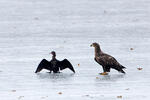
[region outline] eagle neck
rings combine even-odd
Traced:
[[[99,46],[98,46],[96,47],[95,48],[95,57],[100,56],[101,56],[102,52]]]
[[[52,58],[53,60],[56,59],[56,55],[53,55]]]

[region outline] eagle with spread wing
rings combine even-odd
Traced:
[[[66,59],[65,59],[61,61],[60,61],[56,59],[56,55],[55,51],[53,51],[51,52],[52,56],[52,60],[50,61],[45,60],[47,59],[43,59],[38,66],[35,72],[35,73],[39,72],[43,69],[46,69],[50,71],[51,73],[53,71],[55,73],[59,73],[60,70],[64,70],[64,69],[68,68],[75,73],[75,71],[71,63]]]

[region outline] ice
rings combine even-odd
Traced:
[[[0,100],[60,100],[114,100],[118,99],[127,100],[150,100],[150,5],[150,1],[146,0],[1,0],[0,3],[0,66]],[[124,75],[113,70],[106,76],[99,75],[103,68],[94,61],[94,48],[90,48],[90,43],[97,42],[101,44],[101,49],[105,52],[115,57],[120,63],[126,67],[125,72],[128,74]],[[34,73],[40,61],[44,58],[50,60],[52,56],[48,54],[54,50],[57,54],[57,59],[62,60],[66,58],[72,63],[76,71],[75,75],[68,69],[64,70],[59,74],[53,74],[47,73],[48,71],[44,70],[37,74]],[[143,68],[142,70],[138,70],[137,68]],[[116,98],[119,96],[123,98]],[[129,49],[133,47],[133,50]]]

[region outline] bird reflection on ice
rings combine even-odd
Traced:
[[[107,87],[110,87],[112,85],[117,85],[113,83],[119,81],[122,81],[125,77],[125,75],[123,74],[115,74],[111,75],[100,76],[96,79],[95,84],[96,88],[97,86],[100,87],[105,87],[103,88]]]
[[[115,74],[111,75],[106,75],[99,77],[100,78],[96,81],[116,81],[120,79],[124,78],[125,75],[123,74]]]
[[[37,76],[39,79],[61,79],[59,80],[63,79],[67,79],[70,78],[74,76],[74,73],[69,74],[63,73],[38,73]]]

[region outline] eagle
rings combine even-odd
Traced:
[[[126,68],[123,66],[112,56],[103,52],[102,51],[99,44],[97,43],[92,43],[90,46],[95,48],[95,56],[94,60],[99,64],[101,65],[103,69],[103,73],[99,73],[102,75],[107,75],[108,73],[106,72],[110,72],[110,70],[111,68],[117,70],[117,71],[125,74],[126,73],[122,70]]]
[[[64,70],[64,69],[68,68],[75,73],[75,71],[71,63],[66,59],[65,59],[61,61],[60,61],[56,59],[56,55],[55,51],[52,51],[51,54],[52,54],[52,58],[51,61],[47,61],[46,59],[43,59],[39,64],[35,72],[36,73],[40,72],[42,69],[46,69],[50,71],[51,74],[51,72],[55,73],[59,73],[60,70]]]

